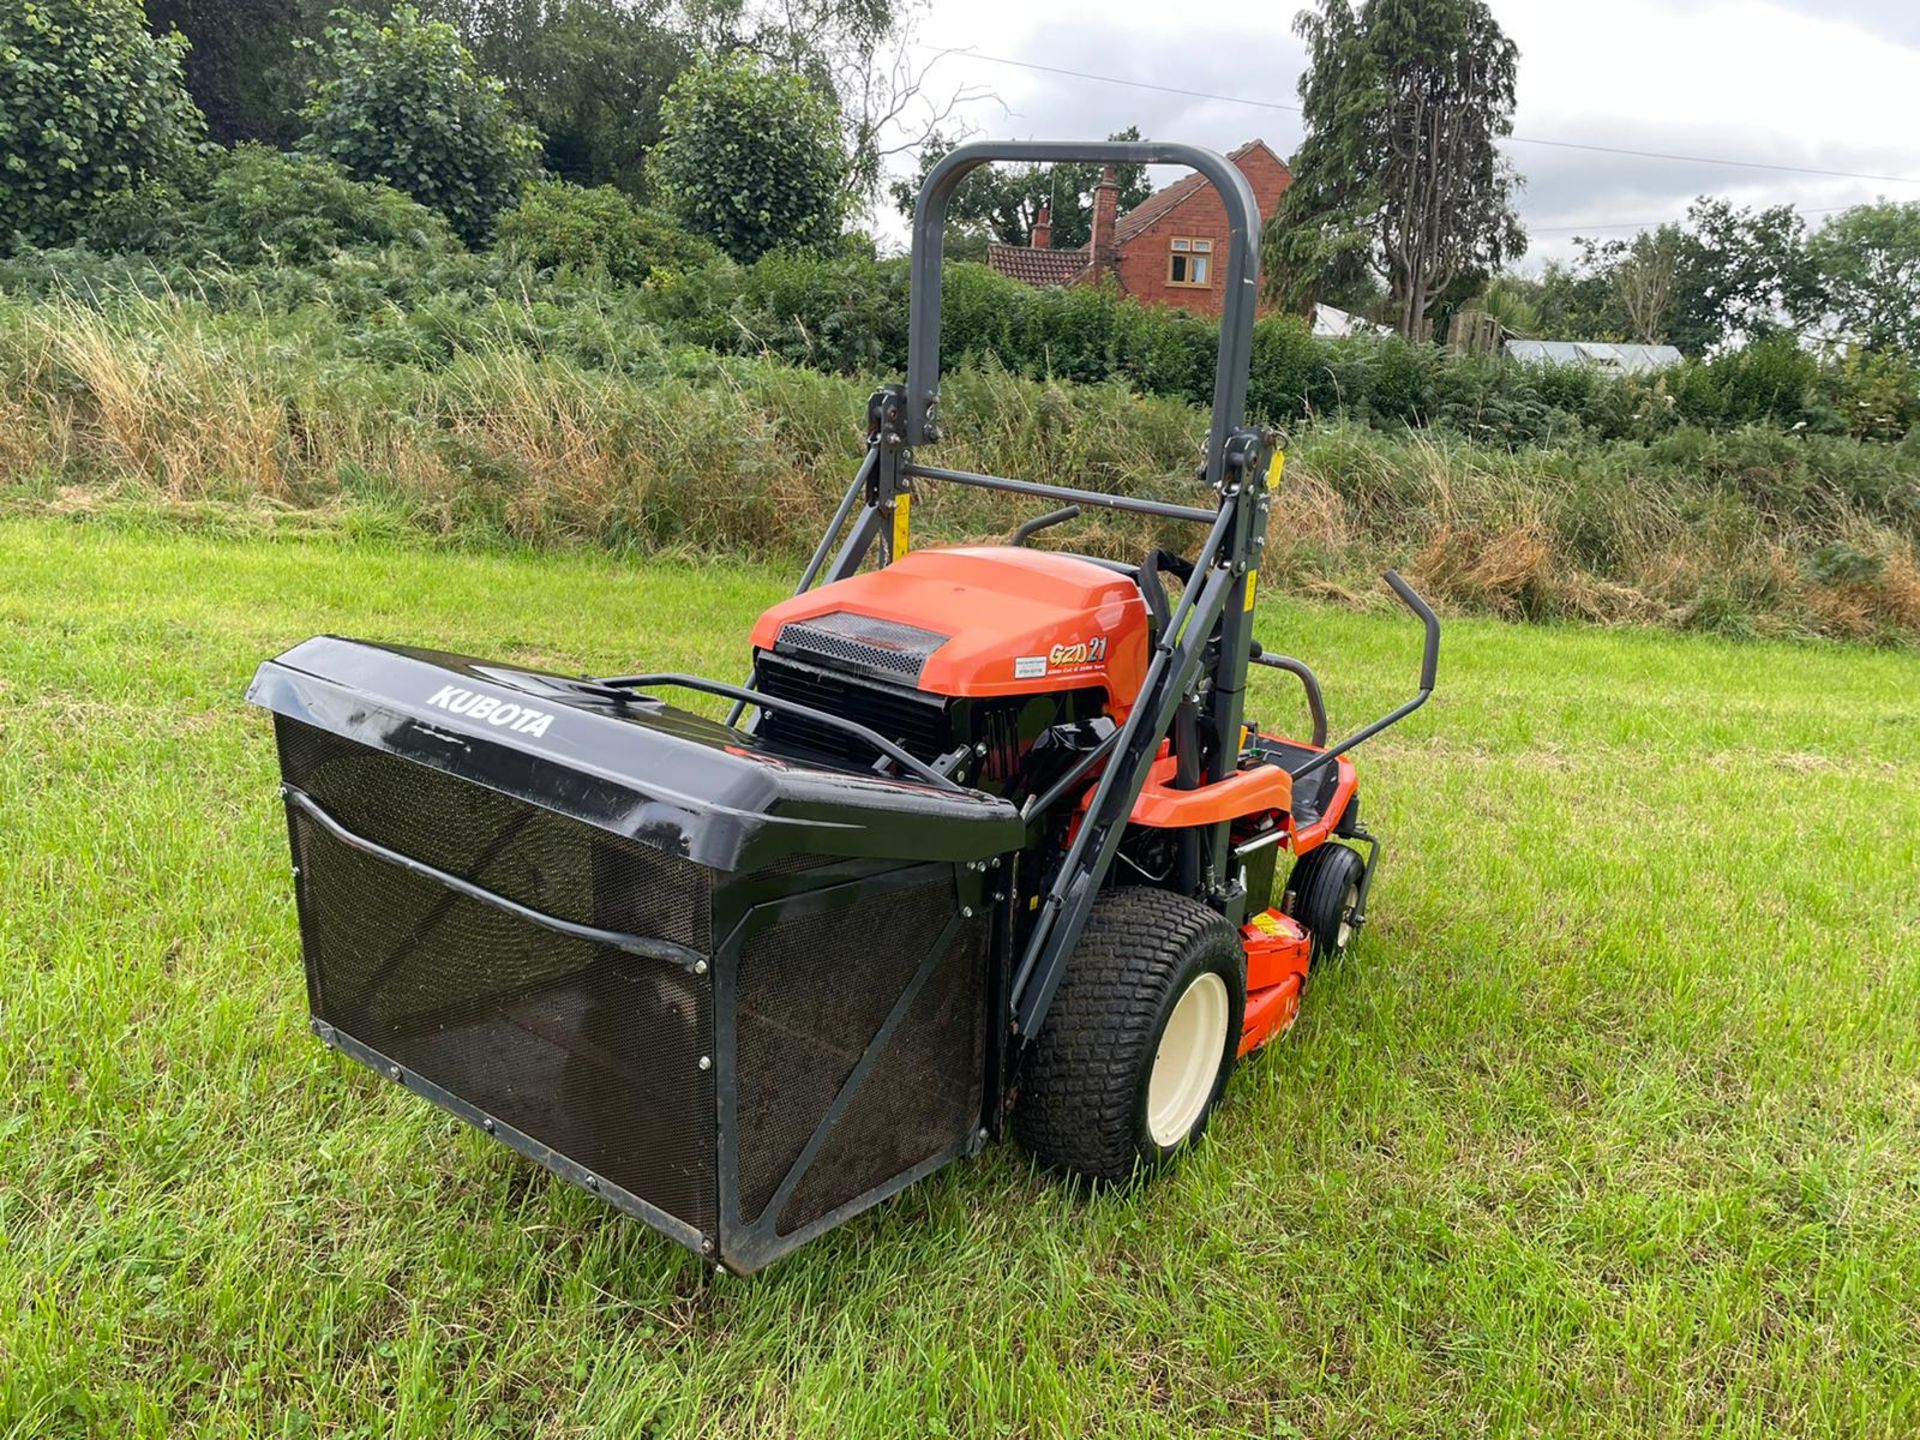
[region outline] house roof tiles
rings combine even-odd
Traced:
[[[1089,257],[1086,249],[1055,250],[990,243],[988,247],[988,265],[999,273],[1035,286],[1067,285],[1086,269]]]

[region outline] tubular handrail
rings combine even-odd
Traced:
[[[592,926],[566,920],[509,898],[468,879],[423,862],[370,839],[349,828],[306,792],[291,785],[282,785],[282,795],[288,804],[306,815],[340,843],[413,874],[434,881],[455,893],[568,937],[610,947],[647,958],[667,961],[691,972],[707,963],[703,955],[670,941]]]
[[[1010,535],[1007,543],[1014,547],[1024,547],[1032,536],[1048,528],[1078,519],[1082,512],[1080,506],[1072,504],[1030,519],[1018,526]]]
[[[598,678],[593,683],[609,689],[624,691],[658,688],[684,688],[711,694],[762,709],[779,709],[855,736],[918,778],[945,790],[963,790],[955,781],[920,760],[878,732],[849,719],[786,698],[698,676],[668,672]]]
[[[1256,641],[1250,659],[1253,663],[1290,673],[1301,681],[1305,691],[1311,724],[1311,744],[1317,748],[1326,746],[1328,731],[1328,722],[1323,695],[1316,675],[1305,663],[1293,657],[1267,652]]]
[[[1406,607],[1422,621],[1425,633],[1420,688],[1413,698],[1330,748],[1323,750],[1291,773],[1296,782],[1334,762],[1350,750],[1407,717],[1426,702],[1435,687],[1440,643],[1440,623],[1427,603],[1394,569],[1387,569],[1382,578]]]

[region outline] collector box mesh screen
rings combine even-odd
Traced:
[[[315,1015],[489,1114],[703,1231],[715,1224],[712,1072],[698,1065],[713,1049],[708,982],[672,964],[558,934],[347,846],[296,810],[293,822],[303,932]],[[710,878],[704,869],[498,793],[281,718],[284,774],[353,832],[527,905],[568,920],[709,949]]]
[[[742,1219],[750,1223],[760,1216],[869,1043],[955,912],[952,880],[943,874],[922,885],[878,891],[838,909],[787,921],[747,939],[737,969],[737,1035]],[[779,1216],[778,1232],[786,1234],[933,1155],[961,1146],[979,1114],[984,1015],[985,926],[977,921],[957,929],[920,993]]]

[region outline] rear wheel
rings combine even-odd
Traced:
[[[1101,896],[1072,955],[1023,1076],[1012,1123],[1017,1139],[1047,1166],[1098,1181],[1123,1182],[1141,1168],[1160,1165],[1202,1133],[1233,1069],[1245,1008],[1245,959],[1239,936],[1220,914],[1187,897],[1151,888],[1121,888]]]
[[[1353,936],[1353,919],[1366,866],[1361,856],[1349,846],[1328,842],[1309,852],[1297,862],[1287,884],[1286,912],[1308,930],[1313,939],[1312,956],[1315,963],[1343,955]]]

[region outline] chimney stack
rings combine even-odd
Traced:
[[[1107,165],[1104,170],[1101,181],[1095,190],[1090,242],[1090,264],[1093,276],[1097,280],[1111,262],[1117,218],[1118,187],[1113,166]]]
[[[1047,202],[1042,202],[1038,210],[1031,232],[1031,246],[1036,249],[1050,249],[1052,233],[1050,206]]]

